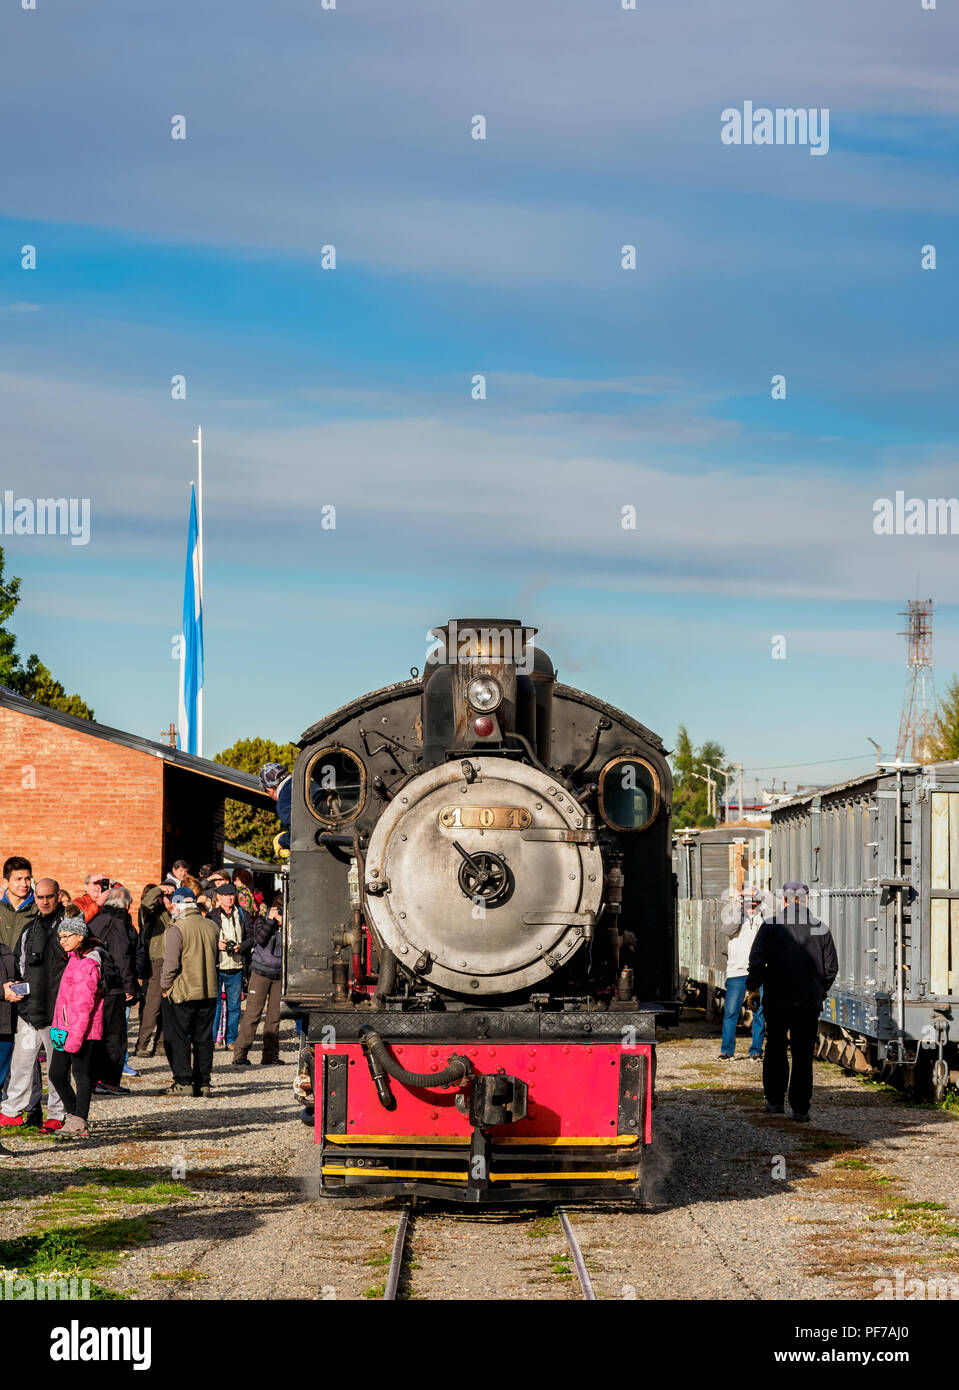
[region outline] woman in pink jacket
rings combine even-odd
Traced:
[[[102,944],[91,933],[82,915],[64,917],[58,929],[59,943],[70,956],[60,983],[51,1028],[51,1037],[54,1053],[49,1069],[50,1080],[63,1101],[67,1112],[63,1127],[57,1134],[57,1138],[85,1138],[88,1133],[87,1124],[93,1081],[91,1070],[93,1043],[103,1037],[103,992],[101,988]]]

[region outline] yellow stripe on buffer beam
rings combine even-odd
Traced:
[[[379,1168],[363,1169],[329,1165],[322,1168],[323,1176],[349,1176],[372,1180],[390,1178],[466,1181],[467,1171],[395,1170]],[[490,1181],[495,1182],[529,1181],[533,1182],[610,1180],[617,1181],[636,1181],[639,1175],[635,1170],[598,1171],[545,1173],[539,1172],[522,1173],[490,1174]]]

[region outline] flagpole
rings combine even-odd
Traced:
[[[203,473],[202,450],[202,427],[198,426],[197,437],[193,442],[197,445],[198,486],[197,490],[198,512],[198,545],[199,575],[198,579],[200,610],[203,611],[203,576],[204,572],[203,553]],[[203,692],[201,687],[197,694],[197,754],[202,757],[203,747]]]

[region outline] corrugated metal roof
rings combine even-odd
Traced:
[[[181,751],[168,745],[40,705],[0,685],[0,708],[58,725],[76,732],[124,746],[162,759],[168,764],[189,772],[217,780],[243,793],[257,795],[265,808],[273,806],[272,798],[263,793],[257,776],[231,768],[217,762]]]
[[[842,791],[851,790],[874,782],[877,778],[894,777],[898,766],[904,772],[916,773],[923,771],[923,765],[919,763],[884,763],[878,768],[874,768],[849,780],[828,786],[817,787],[789,799],[775,803],[772,807],[773,815],[777,811],[809,803],[817,797],[826,797]],[[929,768],[953,765],[946,763],[924,765]]]
[[[264,861],[234,846],[225,843],[223,851],[223,857],[224,865],[233,865],[246,868],[253,872],[268,872],[275,875],[281,875],[281,865]]]

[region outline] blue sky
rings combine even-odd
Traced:
[[[3,9],[5,152],[0,223],[0,397],[5,425],[0,492],[90,497],[94,538],[83,548],[59,538],[11,537],[4,544],[8,569],[23,579],[18,635],[108,722],[155,736],[175,717],[177,672],[169,651],[179,620],[193,435],[202,422],[206,447],[207,752],[250,734],[293,737],[328,710],[423,663],[428,627],[458,613],[519,617],[537,627],[563,678],[612,700],[673,741],[680,721],[747,766],[802,780],[839,778],[870,765],[869,735],[892,752],[906,672],[897,612],[916,594],[937,600],[935,653],[940,686],[959,666],[955,537],[874,536],[872,503],[879,496],[959,496],[956,451],[957,18],[888,0],[806,4],[648,0],[634,13],[609,0],[494,1],[478,7],[309,0],[101,3],[95,20],[67,0],[39,0],[38,10]],[[721,111],[753,104],[830,108],[830,151],[721,145]],[[19,268],[23,244],[37,246],[37,270]],[[486,142],[469,138],[474,114],[487,116]],[[788,398],[771,400],[770,378],[785,373]],[[619,267],[625,243],[637,246],[637,271]],[[470,398],[473,374],[487,376],[487,400]],[[170,140],[172,116],[186,116],[187,140]],[[919,251],[931,242],[939,266],[923,273]],[[170,399],[175,373],[187,376],[187,400]],[[337,507],[336,531],[319,527],[324,504]],[[638,507],[637,530],[621,529],[624,505]],[[775,634],[787,637],[787,660],[770,659]],[[325,244],[336,245],[336,270],[320,267]]]

